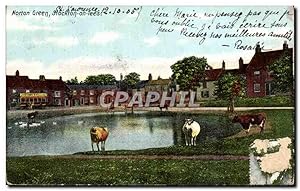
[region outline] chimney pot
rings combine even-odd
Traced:
[[[284,50],[288,49],[288,46],[287,41],[284,41],[283,47],[283,51]]]
[[[45,80],[45,76],[44,75],[40,75],[39,78],[42,82],[43,81]]]
[[[257,53],[261,52],[261,48],[259,42],[256,44],[256,47],[255,52]]]
[[[242,57],[240,57],[239,62],[239,69],[243,69],[243,65],[244,65]]]
[[[153,74],[149,73],[148,78],[149,81],[153,80],[152,79],[152,75]]]

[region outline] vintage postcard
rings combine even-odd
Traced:
[[[204,186],[295,186],[295,47],[295,8],[291,6],[109,6],[90,5],[15,6],[6,6],[6,184],[12,186]]]

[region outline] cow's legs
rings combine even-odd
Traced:
[[[265,119],[264,118],[259,126],[261,131],[259,132],[262,133],[263,132],[265,123]]]
[[[193,145],[196,146],[196,137],[194,137],[193,140]]]
[[[93,153],[94,152],[93,143],[92,141],[91,144]]]
[[[248,133],[249,133],[252,125],[251,124],[250,122],[247,132]]]
[[[105,151],[105,141],[102,141],[101,144],[101,150],[104,151]]]
[[[188,138],[186,134],[185,136],[185,141],[187,147],[188,145]]]
[[[99,146],[99,142],[97,142],[97,147],[98,151],[100,151]]]

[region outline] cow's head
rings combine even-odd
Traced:
[[[92,127],[90,131],[92,132],[96,132],[96,130],[97,132],[96,127]]]
[[[239,117],[236,115],[235,115],[232,120],[233,123],[239,122]]]
[[[186,118],[185,121],[186,124],[191,125],[194,121],[194,120],[190,118]]]

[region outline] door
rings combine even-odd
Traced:
[[[270,82],[266,82],[266,95],[269,96],[274,95],[274,93],[272,89],[272,83]]]

